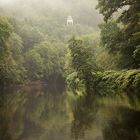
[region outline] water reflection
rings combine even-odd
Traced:
[[[125,97],[115,96],[117,97],[103,97],[88,95],[78,98],[74,94],[73,98],[66,94],[65,88],[59,87],[51,87],[37,86],[35,87],[30,87],[7,89],[0,89],[0,140],[140,140],[140,103],[138,98],[133,98],[133,103],[129,98]]]
[[[83,98],[79,100],[76,105],[73,112],[74,114],[74,119],[72,127],[72,136],[74,140],[81,140],[79,139],[88,140],[140,140],[140,103],[137,99],[137,97],[133,98],[133,102],[135,99],[135,104],[131,102],[132,100],[125,96],[121,97],[122,96],[108,97],[103,97],[87,95],[86,97],[81,97]]]
[[[105,111],[104,119],[102,119],[102,125],[105,121],[103,131],[104,140],[140,140],[140,102],[135,97],[135,105],[133,104],[131,104],[131,99],[127,98],[129,97],[123,96],[125,97],[108,98],[104,100],[105,102],[104,108],[103,107],[101,111],[100,109],[100,113],[104,109]]]
[[[44,140],[49,139],[47,140],[66,139],[70,139],[70,132],[69,128],[71,120],[69,113],[68,115],[69,110],[69,106],[67,104],[66,95],[63,91],[65,90],[63,89],[58,88],[52,87],[54,88],[36,87],[25,87],[27,88],[13,90],[11,89],[10,91],[6,90],[0,93],[0,140]]]
[[[73,120],[71,129],[72,133],[72,137],[74,140],[83,139],[90,139],[88,138],[92,139],[98,137],[98,138],[102,136],[101,135],[100,130],[98,130],[96,122],[96,114],[98,110],[98,105],[95,97],[91,96],[84,96],[86,97],[82,97],[78,99],[74,107],[73,112],[74,120]],[[94,130],[96,127],[96,131],[94,133]],[[90,131],[87,130],[92,130],[90,135]],[[88,132],[88,136],[87,134]],[[93,128],[94,126],[94,129]]]

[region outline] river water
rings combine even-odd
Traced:
[[[29,87],[7,88],[0,90],[0,140],[140,140],[140,103],[138,98],[129,98],[124,96],[106,97],[102,97],[90,95],[82,97],[78,97],[71,92],[66,90],[66,88],[58,86],[33,86]]]

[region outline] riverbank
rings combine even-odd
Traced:
[[[69,87],[76,90],[81,90],[81,86],[82,88],[86,88],[87,87],[83,85],[87,82],[88,82],[90,88],[90,92],[97,91],[99,95],[106,95],[108,94],[113,95],[117,93],[124,93],[130,96],[135,95],[136,95],[140,96],[140,70],[124,70],[120,71],[109,71],[99,72],[101,71],[96,72],[92,72],[92,73],[90,76],[90,81],[81,80],[80,81],[81,77],[79,77],[78,73],[75,72],[75,73],[68,76],[67,81]]]

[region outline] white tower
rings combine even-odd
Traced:
[[[67,19],[67,25],[73,25],[74,21],[73,23],[73,20],[72,16],[68,16]]]

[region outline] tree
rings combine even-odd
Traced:
[[[8,50],[7,41],[12,31],[12,26],[8,21],[6,18],[2,17],[0,17],[0,45],[1,53],[4,53]]]
[[[88,46],[87,47],[87,42],[85,42],[81,40],[76,40],[74,36],[69,42],[69,48],[71,52],[72,61],[72,65],[74,69],[75,69],[79,76],[78,76],[84,83],[86,88],[86,92],[89,93],[91,93],[93,88],[92,88],[91,84],[95,84],[91,81],[93,81],[92,73],[93,69],[95,72],[98,68],[95,61],[94,53],[93,48],[92,48]]]
[[[140,63],[140,45],[138,46],[137,46],[135,51],[134,52],[133,56],[135,60],[139,65],[140,67],[139,61]]]
[[[106,24],[100,24],[99,26],[101,30],[101,34],[100,32],[101,38],[101,46],[105,47],[110,53],[116,53],[119,49],[120,51],[120,47],[121,47],[119,43],[121,35],[120,35],[121,33],[120,28],[115,21],[111,21]]]
[[[23,27],[22,26],[19,32],[19,36],[20,35],[23,41],[23,43],[24,49],[23,47],[24,52],[26,52],[32,48],[35,46],[33,45],[40,43],[42,41],[43,35],[36,27],[34,27],[24,24]]]
[[[72,61],[72,65],[75,70],[81,73],[87,72],[87,71],[91,72],[94,68],[95,71],[97,68],[95,61],[94,53],[93,48],[86,46],[88,45],[84,43],[87,43],[82,41],[83,40],[76,40],[74,36],[69,42],[69,48],[71,51]]]
[[[20,79],[19,71],[18,71],[16,62],[15,61],[12,57],[9,46],[9,43],[8,45],[9,38],[12,32],[12,27],[11,25],[6,18],[0,17],[0,84],[5,84],[19,81]]]
[[[9,38],[9,42],[10,46],[9,48],[12,53],[13,58],[16,60],[17,60],[20,58],[18,57],[22,55],[23,46],[23,42],[21,37],[17,34],[13,32],[13,34],[12,32]]]
[[[140,61],[136,61],[133,56],[136,49],[140,44],[140,35],[139,37],[140,31],[139,21],[140,19],[140,5],[139,0],[113,0],[115,1],[109,0],[98,0],[99,3],[98,4],[97,8],[101,9],[100,10],[100,13],[103,14],[104,18],[104,19],[107,23],[112,17],[114,13],[119,11],[120,8],[122,12],[121,15],[120,13],[117,19],[117,22],[120,22],[122,25],[121,32],[122,33],[117,35],[120,36],[121,40],[118,41],[118,37],[117,36],[115,40],[120,43],[117,43],[117,45],[121,46],[120,52],[121,52],[122,57],[126,62],[127,60],[130,62],[129,64],[124,66],[124,68],[138,68],[140,63]]]
[[[37,51],[33,49],[31,50],[26,54],[25,61],[25,67],[27,71],[28,79],[33,80],[38,80],[42,79],[43,75],[43,68],[44,70],[43,60],[38,52],[35,52]]]
[[[49,80],[53,82],[55,82],[58,78],[63,77],[63,69],[65,52],[65,48],[63,43],[58,42],[54,43],[49,41],[46,39],[45,40],[38,44],[33,47],[30,51],[26,53],[25,58],[25,65],[27,72],[28,76],[30,79],[31,80]]]

